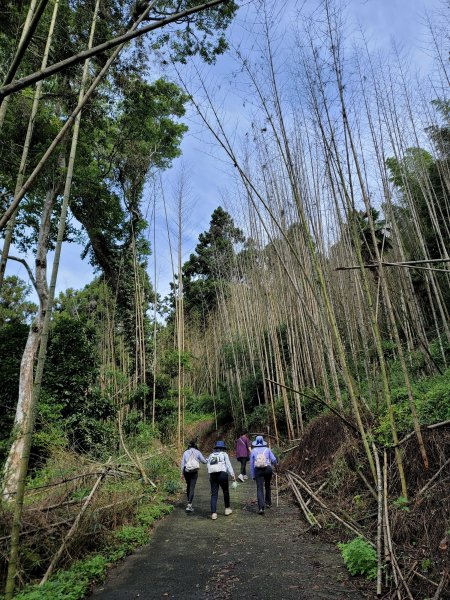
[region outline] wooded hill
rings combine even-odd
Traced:
[[[333,500],[357,533],[375,546],[376,593],[392,597],[444,597],[448,578],[450,402],[450,107],[440,22],[429,20],[430,48],[436,62],[432,80],[417,86],[398,55],[389,63],[370,52],[367,44],[351,51],[345,28],[346,14],[327,0],[312,16],[297,15],[300,38],[287,35],[282,49],[277,45],[276,7],[259,4],[257,59],[234,50],[240,77],[249,91],[255,112],[241,140],[227,131],[210,90],[197,69],[197,83],[187,83],[185,62],[196,56],[210,64],[226,49],[224,34],[238,7],[229,1],[204,7],[191,2],[32,2],[0,2],[0,52],[4,82],[0,92],[0,186],[4,243],[0,273],[1,457],[4,462],[2,521],[13,532],[1,538],[4,574],[9,560],[6,597],[11,599],[18,571],[21,583],[43,577],[49,564],[69,564],[69,558],[57,551],[70,526],[57,516],[42,524],[42,531],[62,532],[42,553],[36,547],[34,519],[20,551],[23,498],[27,509],[58,510],[90,497],[95,481],[116,477],[115,486],[102,488],[107,523],[121,525],[136,516],[137,502],[161,502],[176,489],[172,462],[195,423],[267,433],[278,450],[287,449],[285,464],[296,500],[302,505],[302,494],[317,495],[304,517],[317,529],[331,519],[325,507]],[[156,181],[178,155],[186,126],[182,121],[189,101],[230,163],[229,199],[215,210],[192,255],[182,264],[183,212],[189,208],[181,188],[177,202],[178,240],[171,239],[165,191]],[[145,185],[154,182],[155,198],[165,215],[172,257],[172,292],[164,299],[155,290],[157,255],[151,267]],[[81,291],[69,289],[54,298],[61,246],[78,241],[99,275]],[[160,28],[119,53],[103,43],[151,22]],[[173,63],[178,82],[149,76],[155,60]],[[68,60],[30,88],[22,77]],[[26,265],[29,282],[4,272],[12,260]],[[65,493],[40,495],[34,507],[29,494],[62,483]],[[282,66],[288,55],[293,58],[287,85]],[[350,535],[341,521],[337,535],[342,542]],[[83,543],[76,541],[72,556],[83,556]],[[55,249],[52,272],[47,274],[47,257]],[[94,480],[68,485],[81,474]],[[117,482],[127,470],[131,480],[122,486]],[[90,525],[101,506],[90,506]],[[33,285],[40,306],[29,301]],[[84,49],[101,47],[88,60]]]

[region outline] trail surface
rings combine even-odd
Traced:
[[[142,600],[173,598],[180,600],[273,600],[362,600],[363,596],[353,586],[336,548],[302,532],[305,526],[299,518],[298,509],[282,497],[278,509],[274,492],[274,506],[263,516],[257,514],[256,486],[250,479],[231,492],[232,515],[226,517],[220,490],[217,521],[211,521],[209,505],[210,498],[208,477],[203,466],[198,480],[194,502],[195,513],[186,514],[184,503],[178,503],[173,512],[156,527],[151,542],[110,572],[107,582],[93,592],[91,600],[129,600],[138,598]]]

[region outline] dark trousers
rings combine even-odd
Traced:
[[[248,461],[248,457],[240,457],[237,459],[241,464],[241,472],[240,474],[244,476],[245,474],[246,476],[246,465]]]
[[[195,488],[198,477],[198,471],[189,471],[189,472],[184,469],[183,474],[185,478],[186,484],[186,488],[187,500],[190,505],[193,501]]]
[[[255,477],[257,489],[257,493],[258,505],[259,509],[264,509],[265,505],[271,505],[271,487],[270,487],[272,476],[272,468],[268,466],[264,468],[255,467]]]
[[[229,481],[227,472],[220,472],[216,473],[210,473],[211,499],[211,513],[217,513],[217,503],[218,499],[219,487],[223,490],[225,508],[229,508],[230,506]]]

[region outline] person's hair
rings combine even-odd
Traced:
[[[247,435],[248,431],[246,430],[242,430],[240,434],[240,438],[241,437],[245,435]]]
[[[197,446],[196,441],[194,440],[190,440],[188,444],[188,448],[193,448],[198,449]]]

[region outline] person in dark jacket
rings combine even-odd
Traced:
[[[207,461],[197,447],[196,442],[193,440],[189,442],[187,450],[183,454],[181,464],[181,476],[186,480],[186,487],[187,501],[186,512],[193,512],[194,510],[192,506],[195,488],[198,477],[200,463],[206,464]]]
[[[271,493],[272,465],[277,465],[277,459],[265,442],[263,436],[257,436],[254,442],[252,442],[252,450],[250,458],[250,463],[251,477],[256,481],[259,512],[263,516],[265,507],[270,508],[272,503],[271,498]]]

